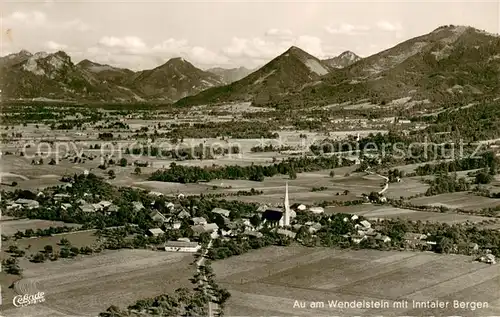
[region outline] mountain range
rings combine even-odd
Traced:
[[[368,99],[377,103],[385,103],[398,98],[409,97],[416,99],[442,100],[484,97],[498,94],[500,89],[500,38],[496,35],[487,33],[471,27],[450,25],[440,27],[430,33],[410,39],[388,49],[365,58],[361,58],[352,52],[347,51],[333,58],[321,60],[297,47],[292,47],[255,71],[241,67],[230,69],[216,68],[202,70],[182,58],[173,58],[156,68],[137,72],[85,60],[75,64],[65,52],[31,54],[25,50],[0,58],[0,83],[3,96],[9,98],[35,98],[40,97],[81,101],[160,101],[184,106],[239,101],[251,101],[258,105],[274,105],[283,104],[303,106],[311,104],[325,104]]]

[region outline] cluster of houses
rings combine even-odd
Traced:
[[[167,217],[155,209],[148,214],[152,220],[167,230],[180,229],[184,220],[189,220],[195,239],[203,234],[209,234],[211,238],[229,238],[237,236],[250,237],[262,237],[260,230],[263,226],[274,227],[277,233],[294,239],[298,230],[305,226],[310,234],[314,234],[323,227],[320,223],[311,221],[301,224],[290,224],[296,216],[296,211],[290,208],[288,198],[288,185],[286,190],[283,208],[261,206],[256,210],[261,216],[261,224],[255,227],[247,217],[230,221],[230,210],[219,208],[215,208],[210,212],[220,215],[224,222],[225,229],[220,228],[216,223],[210,223],[203,217],[192,217],[190,213],[183,208],[176,206],[170,202],[165,203],[165,207],[169,211]],[[389,243],[391,238],[376,231],[368,220],[360,220],[357,215],[343,218],[343,222],[350,222],[354,224],[355,231],[344,236],[354,243],[358,244],[367,239],[373,239],[385,243]],[[480,253],[479,246],[475,243],[466,243],[451,246],[450,253],[465,253],[478,256],[477,261],[492,264],[496,263],[495,257],[488,249]],[[403,238],[405,247],[411,249],[432,250],[438,242],[429,240],[427,234],[407,232]],[[177,252],[197,252],[202,246],[197,242],[191,241],[187,238],[180,238],[176,241],[168,241],[160,248],[166,251]],[[101,201],[97,203],[88,203],[83,198],[76,202],[77,207],[84,212],[102,212],[109,213],[118,211],[118,207],[109,201]],[[37,200],[21,198],[7,203],[7,209],[21,208],[26,209],[38,209],[40,205]],[[69,194],[60,193],[53,196],[54,200],[59,203],[63,209],[71,208],[72,204],[60,202],[70,198]],[[325,210],[321,207],[312,207],[308,208],[301,204],[294,208],[298,211],[308,211],[314,214],[322,214]],[[152,236],[158,236],[166,233],[159,227],[148,229],[148,234]],[[140,211],[146,208],[140,201],[133,201],[132,206],[135,211]],[[160,192],[151,194],[161,196]],[[37,195],[43,195],[42,191]]]
[[[212,213],[221,215],[227,230],[221,228],[215,223],[210,223],[203,217],[192,217],[189,212],[181,208],[176,211],[176,207],[171,203],[167,203],[166,206],[175,216],[166,216],[156,210],[151,212],[150,216],[156,223],[160,224],[167,229],[180,229],[183,220],[190,219],[191,227],[194,233],[194,237],[196,238],[205,233],[209,234],[211,238],[224,237],[228,238],[240,235],[262,237],[262,234],[258,231],[261,227],[254,227],[251,223],[249,219],[244,218],[231,221],[229,218],[230,210],[219,208],[213,208]],[[197,242],[193,242],[186,238],[181,238],[176,241],[167,241],[163,247],[166,251],[185,252],[197,252],[201,247]],[[165,233],[160,227],[148,229],[148,234],[152,236],[157,236]]]
[[[345,222],[351,221],[355,223],[354,227],[356,231],[351,234],[346,234],[345,237],[350,238],[351,241],[358,244],[367,239],[372,238],[383,243],[387,243],[391,241],[391,238],[378,232],[374,229],[369,221],[363,220],[359,221],[359,217],[356,215],[349,217],[351,218],[346,217],[342,220]]]

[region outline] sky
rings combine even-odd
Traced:
[[[4,0],[0,5],[0,24],[2,31],[0,52],[2,56],[25,49],[31,52],[64,50],[77,62],[86,58],[96,62],[136,70],[153,68],[173,57],[182,57],[199,67],[204,69],[215,66],[229,68],[243,66],[249,68],[261,66],[294,45],[321,59],[335,56],[349,49],[358,55],[365,57],[391,47],[410,38],[428,33],[442,25],[467,25],[493,33],[500,33],[500,1],[436,1],[426,0],[414,1],[402,0],[389,2],[375,1],[278,1],[239,1],[235,0],[215,1],[164,0],[146,1],[118,1],[92,0],[80,1],[36,0],[30,1]]]

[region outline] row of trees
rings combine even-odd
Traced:
[[[201,143],[193,148],[166,149],[162,149],[158,147],[149,145],[140,147],[128,148],[125,149],[125,154],[146,155],[150,157],[157,157],[170,158],[180,160],[205,159],[213,159],[215,155],[239,154],[241,150],[239,146],[235,145],[228,147],[213,147]]]
[[[447,173],[441,173],[433,180],[429,180],[428,182],[430,186],[427,190],[425,194],[427,196],[431,196],[446,193],[451,193],[461,191],[466,191],[470,190],[470,183],[463,177],[458,178],[456,173],[449,174]]]
[[[463,171],[477,169],[486,169],[490,175],[494,175],[498,172],[498,168],[500,165],[500,159],[494,155],[496,154],[490,151],[489,151],[484,153],[477,157],[470,157],[462,158],[447,162],[443,162],[438,164],[427,164],[420,166],[416,168],[416,173],[418,176],[431,175],[442,173],[450,173],[459,171]]]
[[[170,168],[165,170],[157,170],[150,176],[150,180],[169,182],[188,183],[195,183],[201,181],[209,181],[215,179],[247,179],[257,181],[263,181],[265,177],[271,177],[278,174],[289,175],[293,178],[296,177],[296,173],[316,171],[318,170],[331,169],[345,165],[351,165],[352,161],[343,160],[336,156],[322,157],[311,158],[305,157],[288,159],[281,162],[266,166],[259,165],[243,166],[234,165],[230,166],[215,166],[209,167],[181,166],[171,162]]]

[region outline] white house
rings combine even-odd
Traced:
[[[65,198],[69,198],[72,197],[68,194],[62,193],[58,193],[53,196],[54,200],[59,201]]]
[[[301,211],[305,211],[307,207],[303,204],[300,204],[297,208],[297,210]]]
[[[15,204],[21,205],[24,208],[30,209],[34,209],[39,208],[40,205],[38,201],[29,199],[26,199],[20,198],[15,201]]]
[[[324,213],[324,208],[320,207],[313,207],[309,208],[309,211],[315,214],[319,214]]]
[[[196,225],[204,225],[208,223],[206,219],[202,217],[194,217],[193,219],[192,217],[193,224]]]
[[[173,221],[175,222],[165,224],[166,228],[171,229],[180,229],[182,223],[178,221]]]
[[[182,219],[185,218],[190,217],[190,213],[185,210],[181,210],[183,211],[180,211],[178,215],[177,216],[177,217]]]
[[[296,235],[297,234],[289,230],[280,228],[278,230],[277,228],[277,233],[281,235],[284,235],[290,238],[294,239]]]
[[[213,209],[212,212],[213,213],[219,214],[225,216],[225,217],[229,217],[230,211],[226,209],[218,208],[217,207]]]
[[[195,235],[199,235],[202,233],[209,233],[212,238],[216,238],[218,236],[218,232],[217,234],[219,228],[217,224],[215,223],[207,223],[209,224],[205,224],[195,225],[191,226],[192,230],[194,231]]]
[[[163,214],[158,211],[152,211],[150,214],[151,219],[158,222],[163,222],[163,223],[168,221],[168,220]]]
[[[72,205],[68,203],[65,203],[61,204],[62,209],[67,210],[69,207],[70,209]]]
[[[175,241],[169,241],[164,244],[165,251],[174,252],[185,252],[194,253],[201,249],[201,245],[196,242]]]
[[[108,201],[103,201],[105,200],[101,201],[98,204],[102,206],[102,208],[106,208],[112,205],[112,202]]]
[[[164,233],[164,231],[159,228],[151,228],[153,229],[149,229],[148,232],[153,236],[157,236]]]
[[[144,205],[141,202],[136,201],[132,202],[132,203],[134,210],[139,211],[143,209],[144,209]]]

